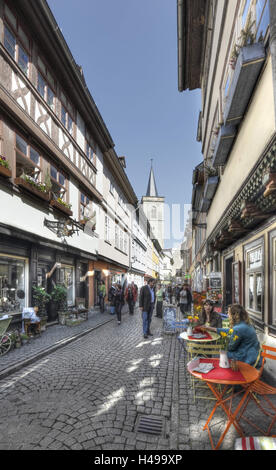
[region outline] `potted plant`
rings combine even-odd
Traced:
[[[72,216],[73,213],[71,209],[72,205],[68,203],[67,203],[60,197],[55,197],[55,196],[51,199],[50,204],[50,205],[54,207],[64,213],[69,216]]]
[[[26,334],[25,333],[21,333],[20,335],[22,344],[23,345],[29,344],[29,336]]]
[[[60,324],[65,324],[65,320],[67,315],[67,290],[65,286],[61,285],[56,285],[51,293],[51,298],[53,302],[55,302]]]
[[[5,157],[0,155],[0,175],[5,177],[7,178],[11,177],[12,174],[10,169],[9,168],[9,164]]]
[[[43,287],[37,286],[33,286],[33,299],[35,304],[38,308],[38,315],[41,319],[41,331],[45,331],[46,327],[47,320],[46,305],[50,300],[51,299],[51,295],[47,293]]]
[[[48,201],[50,200],[50,194],[47,187],[45,183],[41,183],[31,176],[27,175],[23,172],[20,177],[15,178],[14,182],[20,187],[37,196],[41,199]]]

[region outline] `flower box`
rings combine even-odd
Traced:
[[[67,207],[63,204],[54,199],[51,199],[50,204],[53,207],[59,210],[68,216],[72,216],[73,213],[70,208]]]
[[[6,178],[10,178],[12,175],[11,171],[10,169],[5,167],[5,166],[0,165],[0,175]]]
[[[17,177],[13,182],[21,188],[33,194],[39,198],[43,200],[48,201],[50,200],[50,193],[48,192],[44,192],[40,190],[34,185],[30,183],[23,178],[21,177]]]

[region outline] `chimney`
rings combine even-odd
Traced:
[[[124,169],[126,168],[126,158],[125,156],[122,156],[118,157],[118,158],[121,164]]]

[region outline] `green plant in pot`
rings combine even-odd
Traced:
[[[22,345],[28,344],[29,342],[29,338],[27,334],[23,333],[20,334]]]
[[[47,293],[43,287],[39,286],[33,286],[33,299],[34,303],[38,308],[38,316],[40,317],[41,321],[41,329],[45,331],[47,320],[46,305],[51,299],[51,295]]]
[[[59,322],[62,324],[65,324],[65,317],[67,313],[67,290],[65,286],[61,285],[56,285],[52,291],[51,294],[51,300],[55,302],[59,318]]]

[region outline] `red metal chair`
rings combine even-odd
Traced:
[[[259,431],[265,436],[269,436],[276,421],[276,407],[268,397],[270,395],[276,395],[276,388],[267,384],[260,379],[262,374],[266,358],[276,360],[276,348],[266,345],[262,345],[262,350],[261,355],[263,359],[262,361],[262,365],[260,369],[259,377],[251,386],[250,392],[244,404],[242,409],[238,420],[242,419]],[[266,430],[261,429],[258,425],[254,423],[248,418],[243,415],[250,401],[254,401],[257,406],[270,420],[270,424]]]

